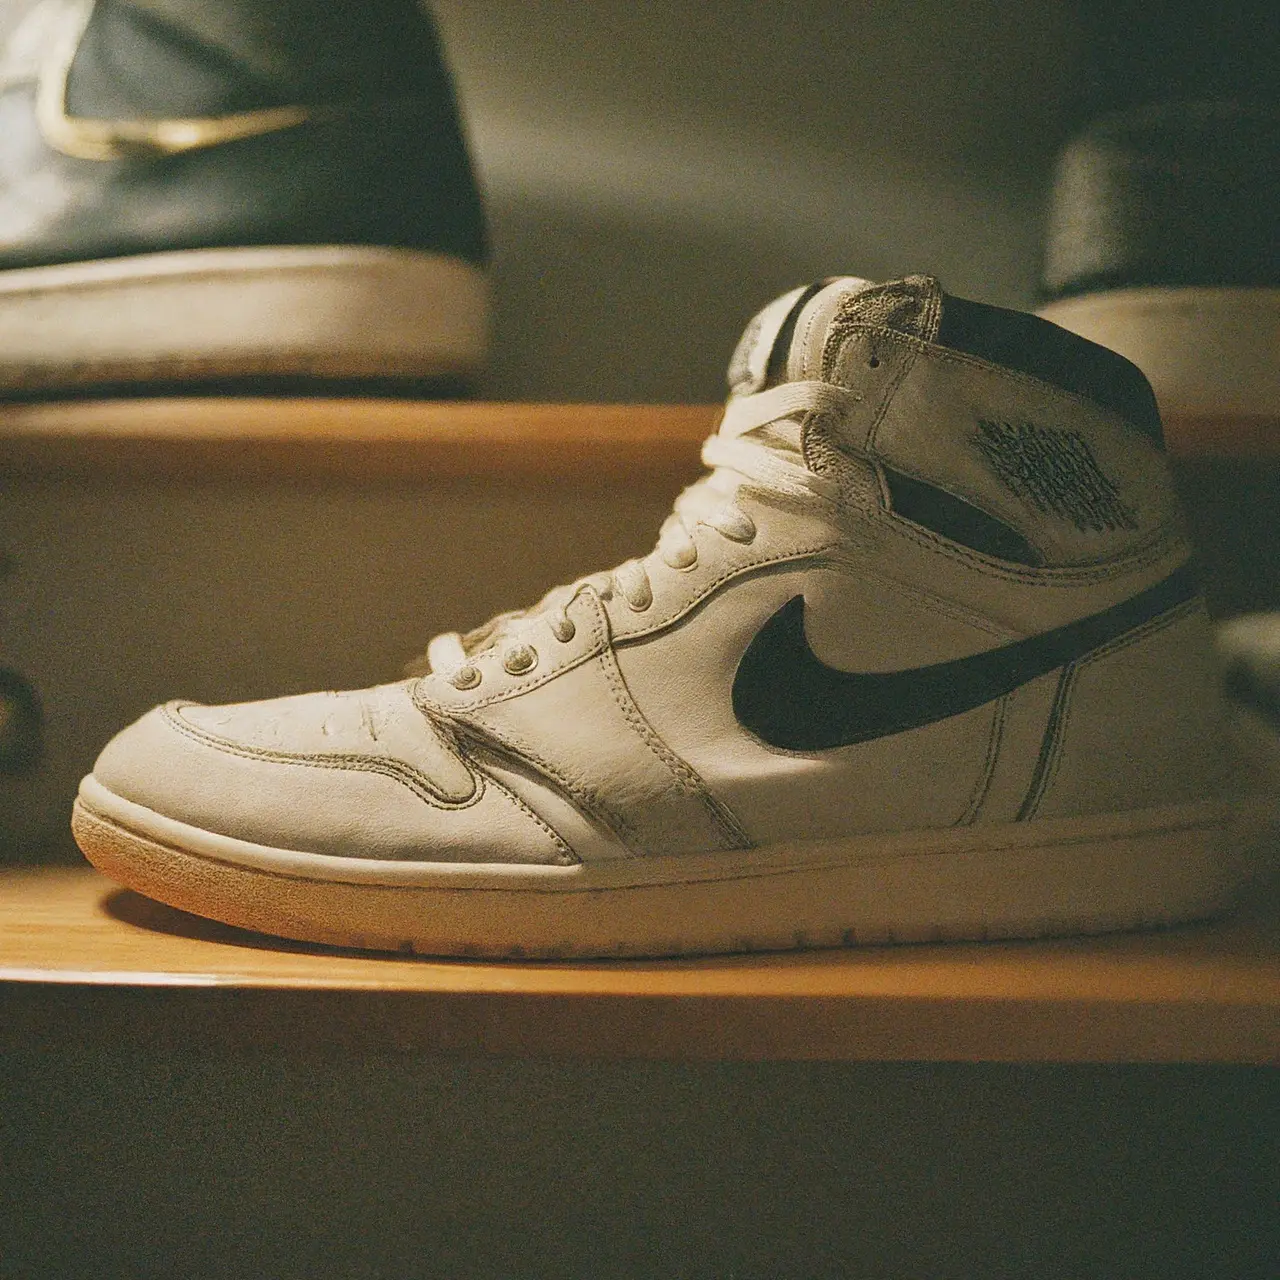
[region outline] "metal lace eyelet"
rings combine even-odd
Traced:
[[[474,688],[480,684],[483,678],[480,670],[473,665],[467,664],[457,669],[449,678],[451,685],[460,691],[465,691]]]
[[[551,627],[552,633],[559,642],[566,643],[572,640],[576,633],[576,626],[572,619],[566,617],[552,622]]]
[[[513,675],[522,675],[533,669],[537,665],[538,657],[536,651],[529,645],[518,645],[507,651],[502,658],[503,666],[507,673]]]

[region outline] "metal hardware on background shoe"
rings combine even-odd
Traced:
[[[64,6],[65,24],[40,71],[37,92],[37,118],[42,136],[50,147],[69,157],[88,160],[117,160],[140,154],[175,155],[293,128],[317,116],[316,109],[300,106],[284,106],[203,118],[138,119],[114,120],[73,116],[67,112],[67,81],[72,62],[97,0],[81,0]]]

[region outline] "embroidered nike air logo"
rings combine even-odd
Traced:
[[[209,117],[138,119],[114,120],[70,115],[67,110],[67,79],[74,57],[94,7],[93,0],[81,0],[63,7],[61,19],[65,24],[52,42],[50,54],[39,70],[36,98],[37,119],[44,141],[53,149],[76,159],[114,160],[141,155],[175,155],[293,128],[315,117],[317,110],[301,106],[289,105]]]
[[[1102,470],[1083,432],[1045,428],[1029,422],[1014,423],[981,419],[974,442],[978,450],[1009,490],[1044,514],[1072,523],[1078,531],[1098,533],[1138,529],[1137,518],[1121,499],[1117,486]]]
[[[1197,591],[1188,568],[1184,566],[1156,585],[1108,609],[1049,631],[966,657],[927,666],[882,673],[847,672],[827,666],[811,651],[804,628],[804,596],[796,596],[775,613],[752,640],[737,668],[731,700],[738,721],[768,745],[795,751],[821,751],[860,743],[934,723],[984,705],[1037,678],[1082,658],[1194,598]]]

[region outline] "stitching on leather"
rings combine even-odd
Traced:
[[[976,819],[990,791],[994,778],[1004,733],[1010,699],[1007,693],[995,701],[984,762],[964,812],[953,826],[971,825]]]
[[[476,772],[482,774],[488,784],[499,791],[520,811],[545,833],[551,841],[561,852],[562,858],[558,865],[576,865],[582,861],[565,839],[515,793],[487,772],[475,761],[468,757]]]
[[[612,830],[628,848],[645,846],[625,815],[606,803],[595,788],[569,778],[558,766],[520,738],[484,719],[470,722],[462,718],[460,722],[464,732],[471,729],[481,732],[490,740],[537,767],[590,815]],[[602,651],[607,645],[607,636],[597,598],[597,608],[592,611],[590,658],[595,659],[602,657]],[[486,701],[487,706],[502,700],[494,697]],[[459,709],[464,714],[481,708]]]
[[[874,417],[868,428],[863,447],[868,454],[874,454],[876,438],[892,403],[902,384],[912,369],[919,355],[919,350],[908,349],[907,357],[902,361],[901,368],[886,382],[885,389]],[[893,336],[893,331],[884,329],[885,336]],[[843,358],[843,348],[840,356]]]
[[[792,350],[800,349],[804,351],[808,349],[817,320],[817,315],[811,312],[805,322],[803,331],[793,339]]]
[[[611,693],[627,721],[653,753],[682,784],[682,792],[697,799],[719,829],[722,838],[729,841],[728,848],[747,848],[751,844],[736,817],[722,804],[711,796],[701,778],[691,766],[668,747],[649,723],[631,696],[612,653],[607,650],[601,656],[602,667]]]
[[[1037,378],[1032,375],[987,361],[972,355],[926,344],[920,352],[928,359],[934,359],[940,362],[966,366],[995,374],[1041,394],[1046,394],[1097,414],[1113,423],[1121,425],[1128,434],[1139,430],[1118,412],[1089,397]],[[1162,452],[1153,446],[1153,452]]]
[[[543,757],[541,753],[521,739],[483,719],[473,723],[464,721],[459,724],[462,733],[535,766],[589,816],[595,819],[614,833],[634,857],[635,846],[643,847],[643,843],[624,815],[604,802],[595,790],[567,777],[555,763]]]
[[[1150,637],[1203,610],[1203,600],[1196,599],[1187,602],[1131,631],[1064,668],[1046,728],[1046,736],[1052,733],[1052,741],[1046,740],[1042,747],[1041,760],[1015,821],[1033,820],[1060,773],[1073,698],[1081,671],[1093,663]]]
[[[621,648],[645,640],[663,628],[678,622],[704,604],[728,579],[783,565],[814,569],[827,568],[846,575],[856,581],[868,575],[908,593],[941,614],[982,629],[983,615],[966,613],[961,605],[951,612],[951,602],[937,596],[929,589],[874,570],[843,555],[839,544],[827,544],[803,555],[786,557],[742,567],[698,596],[671,618],[643,631],[628,633],[614,638],[613,648]],[[1172,540],[1158,540],[1137,554],[1107,563],[1098,569],[1028,569],[1012,572],[967,555],[952,554],[948,546],[935,546],[933,536],[920,536],[915,527],[885,530],[922,545],[929,552],[938,551],[962,563],[965,567],[1024,587],[1045,589],[1087,587],[1138,573],[1168,558]],[[991,633],[1008,634],[1006,628]]]
[[[1029,821],[1034,818],[1057,774],[1070,710],[1070,703],[1076,680],[1077,664],[1071,663],[1063,667],[1046,720],[1039,755],[1024,797],[1014,818],[1015,822]]]
[[[850,327],[851,337],[859,331],[879,337],[930,359],[980,370],[1089,411],[1121,425],[1127,433],[1136,433],[1149,443],[1149,439],[1119,413],[1082,394],[1074,392],[1026,373],[985,360],[980,357],[946,348],[900,332],[869,326]],[[1154,453],[1162,452],[1152,446]]]
[[[437,711],[446,716],[483,708],[531,691],[598,656],[600,650],[592,648],[556,667],[540,672],[538,676],[481,698],[466,701],[453,705],[431,698],[421,686],[426,677],[422,677],[413,696],[415,704],[424,712]]]
[[[1075,663],[1068,670],[1063,694],[1060,719],[1052,748],[1052,753],[1049,766],[1029,817],[1034,817],[1055,783],[1060,772],[1065,752],[1065,744],[1072,713],[1072,705],[1078,682],[1080,667]]]
[[[1205,612],[1204,600],[1198,596],[1177,606],[1165,613],[1116,638],[1079,659],[1076,665],[1083,667],[1110,656],[1177,624],[1197,613]]]
[[[1091,566],[1014,567],[983,557],[978,553],[949,542],[935,532],[887,514],[878,527],[878,531],[919,544],[928,550],[964,564],[989,576],[1027,586],[1084,585],[1125,576],[1165,559],[1182,539],[1173,525],[1158,526],[1141,550]]]
[[[169,705],[160,709],[170,726],[193,741],[237,757],[273,763],[344,771],[374,773],[396,781],[428,804],[447,810],[459,810],[474,806],[483,796],[483,783],[473,774],[476,785],[472,795],[461,801],[451,800],[438,792],[427,777],[407,763],[390,758],[354,755],[303,755],[250,747],[217,737],[185,721]]]
[[[750,848],[750,842],[734,816],[709,794],[697,772],[664,744],[630,697],[609,647],[602,611],[595,612],[592,619],[593,655],[599,660],[606,687],[628,726],[675,780],[679,793],[699,801],[722,837],[722,848]],[[562,769],[523,739],[481,717],[470,723],[466,717],[473,708],[457,709],[463,733],[471,729],[537,767],[590,815],[615,832],[625,845],[641,852],[652,852],[651,844],[625,813],[609,803],[596,788],[566,775]]]
[[[833,557],[817,559],[812,567],[816,570],[827,569],[859,584],[870,582],[881,584],[913,604],[921,605],[936,615],[983,632],[997,639],[1006,640],[1018,633],[961,603],[939,595],[930,588],[907,583],[879,572],[867,564]]]

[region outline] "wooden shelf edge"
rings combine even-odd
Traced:
[[[0,1048],[74,1039],[218,1050],[316,1048],[449,1054],[635,1059],[1280,1064],[1280,939],[1272,903],[1229,921],[1163,934],[1026,943],[894,948],[668,961],[537,964],[422,961],[329,950],[263,939],[192,918],[115,888],[91,871],[53,869],[0,876]]]
[[[708,405],[539,404],[333,399],[258,399],[226,398],[95,401],[0,405],[0,470],[21,475],[111,474],[150,477],[262,476],[439,479],[501,474],[532,476],[584,473],[610,478],[697,473],[700,442],[715,429],[720,408]]]
[[[321,398],[194,397],[0,404],[0,472],[30,476],[90,474],[159,478],[261,477],[442,480],[498,474],[526,477],[587,475],[612,480],[695,475],[701,441],[715,429],[720,406],[688,404],[564,404]],[[1280,461],[1280,414],[1166,413],[1165,432],[1170,456],[1177,460]]]

